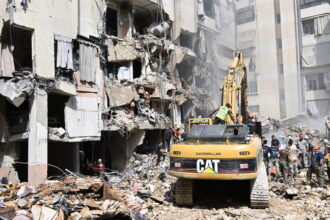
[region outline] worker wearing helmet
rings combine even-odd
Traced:
[[[228,102],[225,106],[221,106],[218,111],[216,109],[212,114],[212,115],[217,111],[217,113],[215,117],[215,124],[226,124],[226,119],[228,115],[231,119],[233,121],[235,120],[233,114],[232,116],[231,106]]]
[[[175,126],[175,128],[172,133],[173,138],[173,142],[176,143],[180,142],[181,136],[180,130],[180,126]]]
[[[313,149],[313,154],[312,154],[310,167],[308,168],[307,175],[307,183],[310,184],[311,182],[313,172],[317,177],[319,187],[323,187],[324,185],[324,180],[322,172],[323,172],[322,167],[324,158],[324,154],[320,152],[320,146],[314,146]]]

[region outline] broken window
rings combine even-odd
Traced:
[[[108,35],[117,36],[118,34],[118,26],[117,28],[118,20],[118,13],[117,11],[113,9],[108,7],[107,9],[106,18],[106,34]]]
[[[240,9],[237,10],[236,19],[238,25],[241,24],[243,24],[254,21],[255,19],[255,17],[254,6],[251,6],[247,7]]]
[[[0,69],[1,71],[0,75],[9,77],[13,77],[12,73],[16,71],[22,72],[23,71],[28,72],[32,72],[32,35],[33,31],[28,29],[19,28],[19,27],[6,24],[3,28],[1,35],[2,36],[0,44],[1,48],[1,56]]]
[[[130,35],[129,31],[131,30],[132,13],[132,8],[130,4],[129,3],[125,3],[121,5],[118,17],[118,37],[122,38],[126,38],[129,34]]]
[[[23,141],[12,143],[16,145],[16,152],[17,156],[16,161],[18,161],[21,163],[14,163],[13,165],[15,169],[17,172],[20,182],[24,182],[28,181],[28,141],[26,140]]]
[[[308,91],[325,90],[324,75],[323,73],[319,73],[321,74],[309,75],[311,76],[306,76],[307,87],[307,91]]]
[[[133,63],[133,78],[135,79],[140,77],[142,73],[142,62],[139,60],[134,60]]]
[[[180,44],[182,47],[186,47],[190,49],[193,49],[194,45],[194,35],[183,31],[180,36]]]
[[[15,107],[15,106],[6,101],[6,116],[5,116],[8,122],[9,126],[9,130],[10,134],[21,134],[25,132],[29,131],[29,101],[25,100],[19,107]]]
[[[48,96],[48,125],[49,127],[58,128],[65,128],[65,119],[64,112],[65,104],[68,100],[69,97],[51,93]]]
[[[205,14],[207,16],[214,19],[215,17],[215,11],[214,4],[214,0],[204,0],[203,2]]]
[[[303,28],[304,34],[305,35],[314,35],[315,32],[314,27],[314,19],[308,19],[310,20],[306,20],[302,21]]]
[[[153,16],[151,12],[147,10],[141,9],[136,8],[135,10],[134,8],[134,27],[136,32],[142,35],[145,34],[147,34],[149,28],[153,22]]]
[[[107,64],[108,76],[110,79],[127,80],[131,80],[133,79],[133,75],[130,67],[132,63],[128,62],[110,62]]]

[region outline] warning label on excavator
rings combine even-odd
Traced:
[[[198,159],[196,163],[196,169],[198,173],[208,173],[206,174],[218,173],[218,166],[220,162],[220,160],[215,160],[209,159],[203,160],[205,159]]]

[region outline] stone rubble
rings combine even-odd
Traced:
[[[174,187],[176,178],[170,176],[166,173],[169,163],[169,159],[166,155],[164,161],[159,161],[159,157],[164,155],[151,154],[147,155],[134,153],[125,171],[121,173],[115,171],[106,173],[103,178],[93,177],[76,177],[69,175],[57,180],[49,181],[35,188],[27,183],[22,183],[16,186],[9,184],[0,186],[0,219],[10,219],[21,220],[38,219],[42,220],[55,219],[70,219],[74,220],[85,219],[134,219],[138,220],[149,219],[203,219],[207,220],[222,219],[330,219],[330,188],[316,188],[316,184],[310,186],[305,183],[306,170],[301,170],[297,178],[289,183],[270,181],[270,207],[266,209],[252,209],[246,204],[236,204],[228,200],[207,204],[197,204],[193,208],[176,206],[174,202]],[[285,134],[296,139],[301,132],[307,135],[313,140],[322,140],[323,134],[318,131],[302,127],[277,127]]]

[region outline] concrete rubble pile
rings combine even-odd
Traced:
[[[95,177],[88,177],[66,176],[64,179],[48,181],[44,184],[40,185],[36,188],[27,183],[22,183],[15,186],[9,184],[5,185],[1,185],[0,192],[0,213],[1,219],[14,219],[19,220],[38,219],[42,220],[51,219],[117,219],[121,218],[128,219],[153,219],[157,214],[156,208],[160,206],[168,206],[170,198],[170,190],[171,186],[169,182],[174,182],[174,179],[169,179],[165,172],[165,162],[162,162],[155,168],[157,161],[157,155],[141,155],[135,154],[123,175],[116,172],[111,173],[107,173],[103,179]]]

